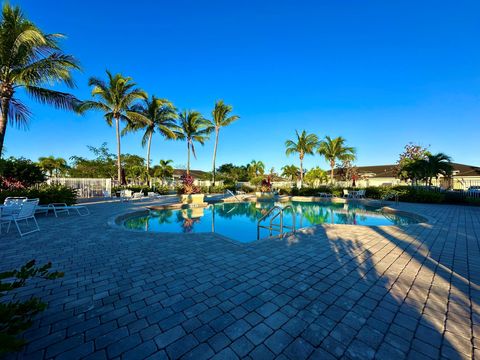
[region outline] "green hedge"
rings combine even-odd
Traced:
[[[65,203],[68,205],[72,205],[76,203],[77,199],[77,195],[76,191],[68,187],[60,185],[43,185],[38,188],[32,188],[20,190],[4,190],[0,191],[0,202],[3,203],[6,197],[18,197],[39,198],[40,204],[45,205],[52,203]]]

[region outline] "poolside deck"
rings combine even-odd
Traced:
[[[38,317],[33,326],[25,335],[30,342],[17,357],[41,359],[176,358],[326,359],[343,357],[357,359],[443,358],[448,359],[480,357],[480,207],[401,204],[393,207],[427,216],[432,220],[428,225],[412,225],[406,228],[333,225],[307,229],[289,238],[265,240],[248,244],[240,244],[213,234],[162,235],[126,231],[107,225],[108,220],[121,213],[141,209],[152,201],[89,204],[90,216],[39,217],[40,233],[21,238],[13,231],[0,237],[0,271],[14,268],[33,258],[41,262],[52,261],[55,269],[66,272],[60,280],[36,282],[22,290],[23,295],[35,294],[49,303],[48,309]]]

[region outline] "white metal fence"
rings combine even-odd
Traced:
[[[51,178],[47,180],[47,184],[58,184],[66,186],[76,190],[79,198],[86,198],[102,196],[104,191],[111,193],[112,185],[112,180],[107,178]]]

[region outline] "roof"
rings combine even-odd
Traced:
[[[200,170],[195,170],[191,169],[189,174],[195,178],[200,178],[204,177],[207,173],[207,172]],[[186,169],[174,169],[173,175],[179,177],[186,173]]]
[[[367,176],[371,178],[396,177],[396,164],[391,165],[364,166],[358,166],[357,169],[359,175]],[[453,167],[454,175],[460,177],[476,176],[480,176],[480,167],[456,163],[450,163]],[[339,169],[338,168],[334,170],[335,175],[339,174],[338,173]]]

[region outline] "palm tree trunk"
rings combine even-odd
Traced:
[[[188,155],[187,160],[187,175],[191,174],[190,173],[190,142],[191,141],[187,140],[187,151]]]
[[[304,187],[303,186],[303,159],[301,155],[300,157],[300,188]]]
[[[212,181],[214,187],[215,185],[215,166],[217,149],[218,143],[219,131],[220,130],[216,129],[215,143],[214,148],[212,164]]]
[[[153,133],[150,133],[148,141],[147,150],[147,161],[146,165],[147,177],[147,185],[150,186],[150,171],[149,173],[150,167],[150,158],[151,144]]]
[[[331,173],[330,178],[331,176],[331,183],[333,186],[334,180],[334,167],[335,163],[331,161],[330,163],[331,167]]]
[[[9,105],[10,99],[6,97],[2,97],[1,100],[1,108],[0,129],[0,158],[2,157],[3,153],[3,148],[6,130],[8,121],[8,117]]]
[[[121,153],[120,134],[120,127],[119,118],[115,117],[116,124],[116,128],[117,148],[117,172],[118,180],[121,185],[125,185],[122,178],[121,161]]]

